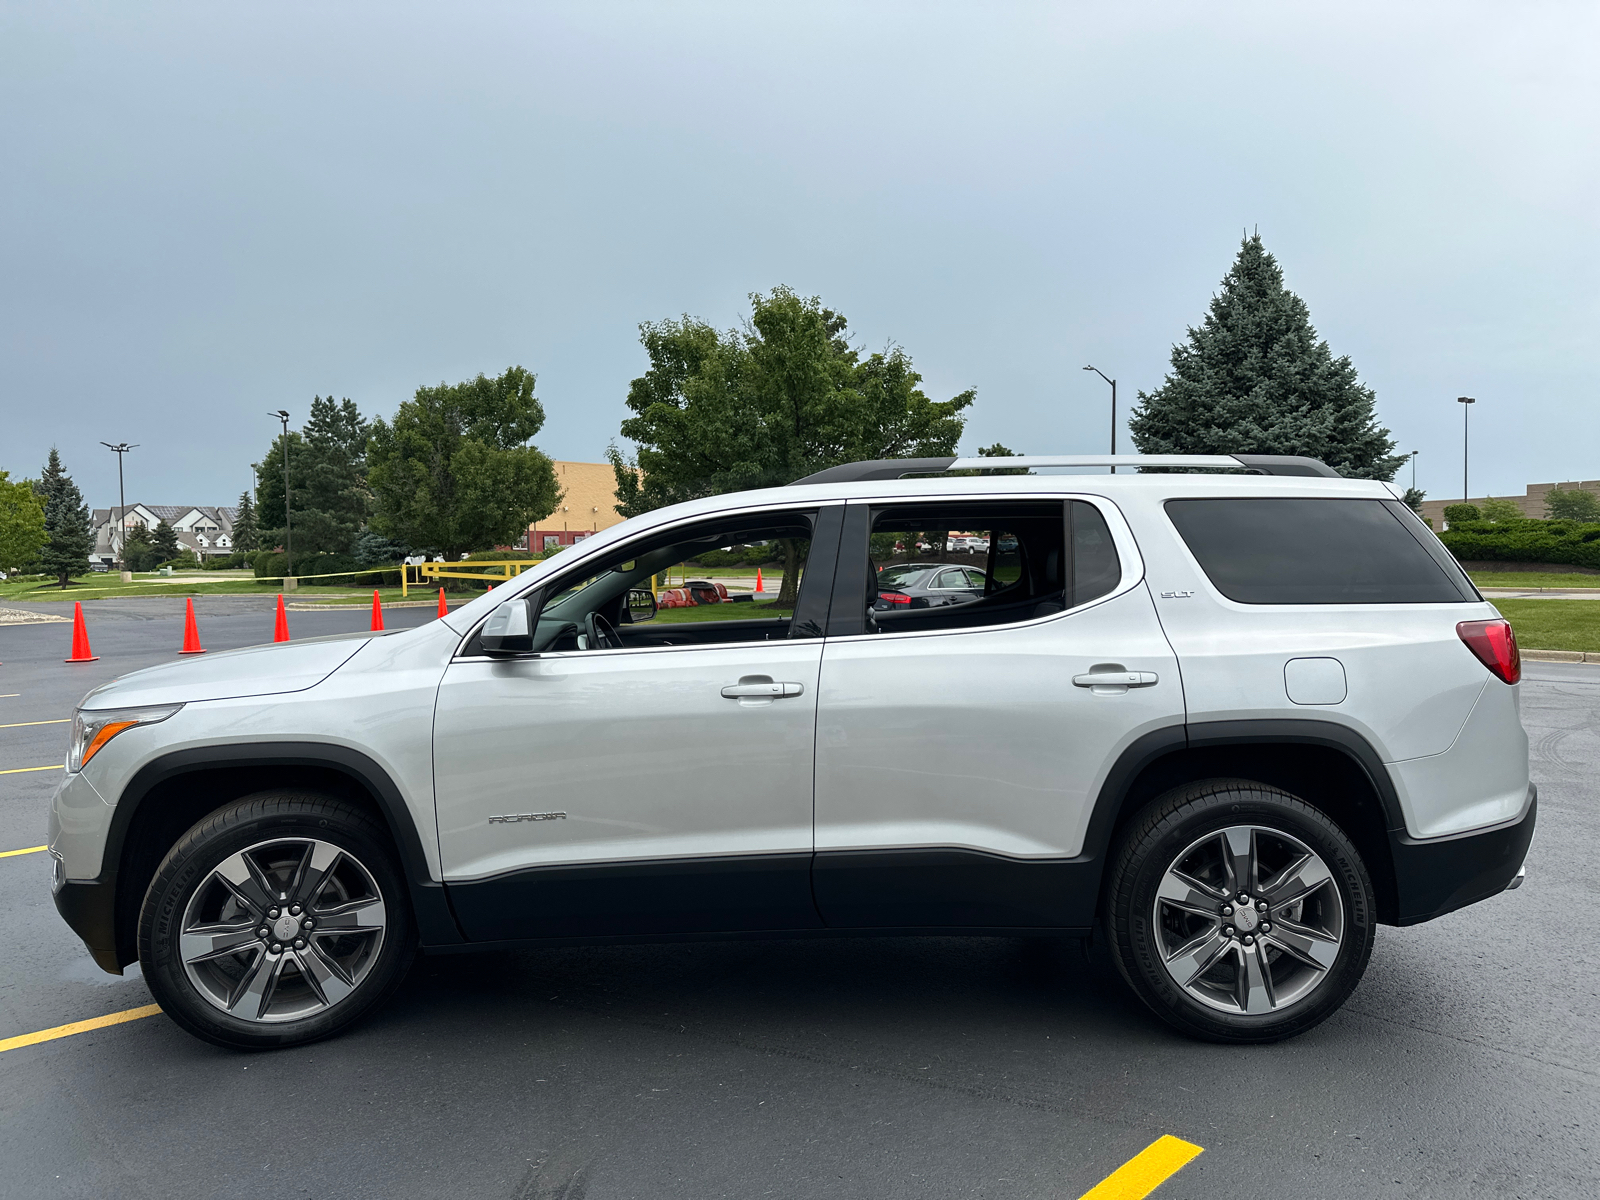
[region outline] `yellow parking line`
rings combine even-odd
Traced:
[[[28,1046],[155,1015],[162,1011],[159,1005],[151,1004],[146,1006],[63,1025],[6,1039],[0,1041],[0,1052]]]
[[[1165,1181],[1203,1151],[1202,1147],[1169,1135],[1164,1135],[1083,1195],[1079,1200],[1143,1200]]]
[[[64,769],[64,763],[51,766],[43,766],[27,768],[19,768],[0,770],[0,775],[16,773],[23,773]]]
[[[0,852],[0,858],[16,856],[35,853],[47,850],[48,846],[42,845],[34,847]]]
[[[70,723],[70,719],[57,719],[53,720],[37,721],[4,724],[0,724],[0,729],[61,723]]]

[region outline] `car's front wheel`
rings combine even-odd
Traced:
[[[1243,780],[1211,780],[1178,788],[1153,803],[1125,832],[1109,878],[1105,916],[1111,953],[1125,979],[1153,1011],[1186,1034],[1223,1042],[1266,1042],[1293,1036],[1315,1026],[1342,1005],[1362,977],[1372,949],[1375,927],[1373,888],[1359,854],[1345,833],[1323,813],[1282,790]]]
[[[146,982],[163,1010],[189,1032],[221,1046],[253,1049],[296,1045],[331,1035],[365,1015],[397,986],[414,956],[414,934],[405,887],[384,831],[359,808],[312,792],[273,792],[247,797],[198,822],[167,853],[146,893],[140,916],[139,955]]]

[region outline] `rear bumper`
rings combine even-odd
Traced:
[[[1486,830],[1426,841],[1409,838],[1403,831],[1390,831],[1397,895],[1397,925],[1405,926],[1424,922],[1505,891],[1518,876],[1535,830],[1538,790],[1530,783],[1525,811],[1515,821]]]

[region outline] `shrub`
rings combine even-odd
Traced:
[[[469,554],[465,561],[472,562],[497,561],[537,561],[543,556],[539,553],[514,549],[512,550],[495,550],[479,551]]]
[[[1481,514],[1477,506],[1465,503],[1446,506],[1443,512],[1444,520],[1453,527],[1458,523],[1476,521],[1481,520]]]
[[[1528,519],[1512,523],[1467,520],[1458,522],[1452,518],[1449,529],[1440,535],[1441,540],[1458,560],[1506,561],[1560,563],[1600,569],[1600,522],[1582,522]]]
[[[1501,524],[1523,521],[1525,517],[1520,507],[1511,500],[1490,498],[1481,506],[1481,520]]]

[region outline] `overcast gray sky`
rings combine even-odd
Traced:
[[[387,415],[418,386],[523,365],[536,372],[549,421],[536,444],[556,458],[599,460],[623,417],[627,382],[644,368],[637,323],[687,313],[730,327],[747,311],[746,293],[786,283],[846,314],[860,343],[906,346],[937,399],[976,386],[966,450],[997,439],[1032,453],[1105,450],[1107,395],[1086,361],[1118,377],[1125,407],[1164,376],[1172,343],[1200,318],[1246,227],[1258,228],[1336,354],[1349,354],[1432,497],[1460,494],[1462,393],[1475,395],[1471,490],[1600,475],[1600,242],[1600,6],[1356,3],[1322,4],[532,4],[0,5],[0,469],[35,475],[53,442],[94,506],[115,503],[115,460],[100,440],[140,442],[128,461],[130,502],[233,503],[276,429],[269,408],[304,416],[313,393],[352,397],[365,413]]]

